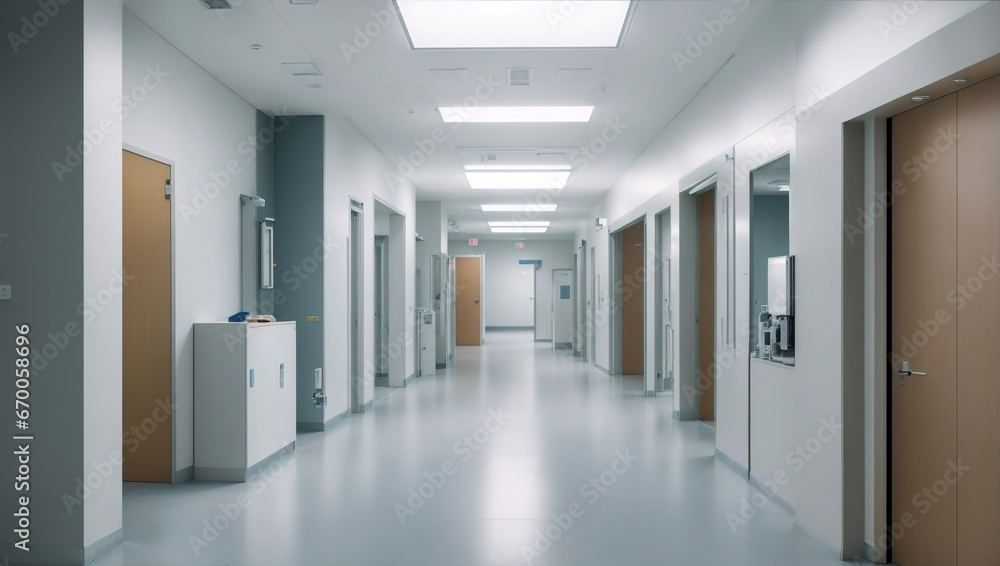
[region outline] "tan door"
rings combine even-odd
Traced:
[[[645,283],[644,244],[645,223],[641,222],[621,231],[621,254],[622,276],[621,286],[622,300],[622,327],[621,338],[622,366],[621,370],[623,375],[644,375],[644,287]]]
[[[171,221],[170,204],[165,194],[165,184],[171,178],[169,166],[124,150],[123,155],[123,369],[123,481],[170,482],[172,474],[172,452],[171,383],[172,378],[171,297]]]
[[[958,458],[971,469],[958,485],[958,565],[1000,565],[1000,370],[1000,275],[996,274],[1000,252],[1000,76],[958,92],[958,247],[958,282],[971,296],[958,315]]]
[[[466,346],[478,346],[482,344],[481,282],[481,257],[456,257],[456,287],[455,291],[456,311],[456,344]]]
[[[892,546],[892,561],[903,566],[974,566],[1000,563],[998,472],[1000,452],[1000,422],[998,418],[998,389],[1000,301],[996,262],[1000,246],[998,219],[1000,215],[1000,138],[1000,85],[995,78],[892,118],[891,178],[898,194],[891,211],[891,346],[890,367],[892,431],[891,522],[905,530]],[[928,374],[898,377],[907,361],[911,370]]]
[[[715,218],[715,202],[716,192],[714,189],[701,194],[697,197],[698,231],[698,309],[699,416],[700,420],[715,421],[715,306],[716,302],[715,291],[716,287],[715,274],[716,259],[715,238],[716,231]]]

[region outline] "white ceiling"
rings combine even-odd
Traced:
[[[511,214],[482,214],[479,203],[556,202],[559,209],[538,218],[553,221],[547,238],[566,238],[597,201],[666,126],[729,59],[761,17],[773,8],[773,2],[734,0],[635,0],[632,19],[620,49],[489,50],[411,50],[393,5],[385,0],[320,0],[315,4],[293,4],[288,0],[231,0],[234,10],[207,10],[199,0],[125,0],[125,7],[250,104],[270,114],[318,114],[348,118],[392,163],[423,161],[409,177],[418,188],[417,200],[443,200],[460,228],[455,236],[490,234],[486,221],[510,219]],[[534,191],[472,191],[463,173],[463,163],[476,163],[487,153],[496,154],[498,162],[574,163],[574,172],[565,189],[546,196]],[[594,105],[594,115],[588,124],[445,124],[435,108],[462,105],[475,96],[477,105]],[[725,9],[736,15],[693,61],[679,69],[673,54],[698,37],[707,39],[705,21],[718,20]],[[313,61],[325,73],[326,86],[310,89],[288,73],[281,64]],[[579,151],[597,141],[609,123],[625,125],[623,133],[592,159]],[[528,87],[508,87],[507,68],[533,68],[533,84]],[[571,73],[570,81],[559,81],[560,69],[590,69]]]

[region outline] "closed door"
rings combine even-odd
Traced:
[[[716,192],[714,189],[701,194],[697,198],[698,236],[698,308],[699,420],[715,421],[715,329],[716,281],[715,277],[716,257],[715,237],[716,233],[715,214],[715,202]]]
[[[247,332],[247,371],[246,380],[247,402],[247,467],[252,466],[272,454],[277,443],[277,410],[278,382],[277,375],[278,367],[276,349],[277,329],[266,325],[250,327]]]
[[[644,289],[645,285],[644,244],[645,223],[641,222],[621,231],[621,261],[622,271],[621,292],[622,314],[621,350],[622,354],[621,369],[623,375],[644,375]]]
[[[566,269],[552,270],[552,340],[554,348],[571,348],[573,343],[574,289],[574,270]]]
[[[296,353],[296,327],[292,325],[284,325],[276,328],[276,351],[278,367],[278,384],[277,421],[278,447],[284,447],[296,440],[297,420],[296,390],[297,378]]]
[[[123,155],[123,266],[120,284],[122,288],[122,377],[123,481],[170,482],[172,478],[172,443],[171,386],[172,380],[171,211],[165,188],[170,178],[170,166],[124,150]]]
[[[995,78],[892,118],[891,179],[897,195],[891,210],[890,364],[891,412],[891,521],[905,527],[905,533],[892,543],[891,559],[902,566],[968,566],[1000,563],[1000,434],[998,372],[1000,365],[1000,289],[997,262],[1000,245],[1000,79]]]
[[[456,345],[471,346],[478,346],[482,343],[481,280],[481,257],[458,257],[455,264],[456,274],[455,302],[456,306]]]

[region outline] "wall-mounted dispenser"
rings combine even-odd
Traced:
[[[274,218],[265,218],[259,221],[260,231],[260,288],[265,290],[272,289],[274,281],[273,276],[275,262],[274,259]]]
[[[323,385],[322,368],[315,368],[315,391],[312,396],[314,406],[318,408],[324,407],[327,403],[327,398],[323,391]]]

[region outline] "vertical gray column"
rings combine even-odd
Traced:
[[[5,510],[0,537],[0,556],[16,564],[82,564],[121,540],[121,286],[121,117],[114,102],[121,100],[121,1],[5,0],[0,6],[0,104],[6,111],[0,142],[0,284],[12,286],[12,299],[0,301],[0,384],[0,398],[10,400],[0,421],[0,467],[5,473],[0,490],[0,508]],[[25,413],[15,416],[16,381],[15,325],[27,326],[31,349]],[[20,465],[28,478],[16,480]],[[28,425],[24,431],[14,426],[22,419]]]
[[[275,133],[274,170],[275,255],[277,266],[275,270],[274,311],[278,320],[297,321],[297,420],[300,429],[322,430],[324,426],[324,410],[313,406],[311,396],[315,389],[314,369],[323,368],[324,350],[324,329],[322,318],[324,307],[324,263],[332,258],[333,242],[324,242],[324,118],[320,116],[296,116]],[[309,316],[321,317],[310,322]],[[328,380],[331,376],[324,370],[324,375]]]

